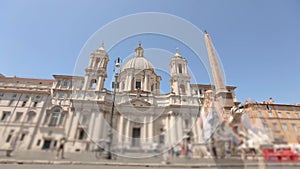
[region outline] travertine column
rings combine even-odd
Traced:
[[[150,119],[148,125],[148,138],[150,143],[154,142],[153,141],[153,136],[154,138],[153,133],[153,125],[154,121],[153,120],[153,116],[150,116]]]
[[[132,87],[132,82],[133,84],[132,79],[133,78],[132,75],[129,75],[128,77],[127,90],[128,91],[130,91]]]
[[[183,137],[183,122],[182,117],[180,114],[177,119],[177,125],[176,125],[178,133],[177,131],[178,134],[176,135],[178,136],[176,141],[178,141],[182,139]]]
[[[118,125],[118,142],[121,143],[122,143],[123,131],[123,123],[124,119],[123,121],[124,117],[120,114],[119,118],[120,116],[120,119]]]
[[[89,138],[94,139],[93,132],[94,125],[95,113],[94,112],[90,114],[92,115],[88,116],[90,117],[90,121],[89,119],[90,123],[89,121],[88,132]]]
[[[103,126],[102,134],[101,138],[103,139],[107,139],[108,137],[108,130],[110,127],[106,118],[106,114],[104,111],[103,114],[102,126]]]
[[[142,139],[144,139],[144,142],[147,142],[147,124],[146,117],[144,117],[143,131],[142,133],[143,135],[142,134]]]
[[[149,76],[147,75],[145,75],[144,86],[143,85],[144,91],[148,91],[149,87],[148,88]]]
[[[169,120],[167,115],[165,118],[165,133],[164,131],[165,135],[165,141],[166,145],[170,145],[170,141],[169,134],[170,130],[169,129]]]
[[[175,119],[174,115],[171,115],[170,120],[170,130],[171,134],[170,132],[171,138],[170,140],[172,145],[175,143],[176,137],[176,132],[175,134],[176,130],[175,123]]]
[[[102,130],[101,125],[102,124],[101,117],[101,113],[102,115],[101,111],[100,114],[99,112],[96,118],[95,118],[94,133],[95,139],[94,137],[95,141],[98,141],[100,138]]]
[[[126,122],[127,120],[126,129],[126,135],[125,133],[126,138],[126,142],[130,143],[129,142],[130,136],[129,137],[130,131],[130,122],[127,118]]]

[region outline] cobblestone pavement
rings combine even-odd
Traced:
[[[170,159],[170,164],[162,164],[162,157],[160,156],[149,158],[129,158],[119,157],[114,160],[100,159],[96,159],[95,154],[90,152],[64,153],[66,158],[62,159],[55,159],[55,151],[43,152],[22,151],[18,152],[15,152],[12,157],[6,157],[4,152],[0,152],[0,169],[13,168],[41,168],[42,164],[44,169],[53,168],[57,169],[64,168],[73,168],[71,169],[82,168],[104,168],[115,169],[120,168],[124,169],[139,168],[144,168],[148,167],[155,168],[213,168],[223,169],[236,168],[242,169],[245,168],[249,169],[250,168],[270,169],[289,168],[300,168],[300,163],[269,163],[265,164],[262,159],[258,160],[240,160],[239,158],[221,159],[196,158],[172,157]]]

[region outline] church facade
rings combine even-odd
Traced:
[[[0,76],[0,133],[2,137],[0,144],[2,148],[9,147],[15,142],[18,150],[54,150],[59,144],[59,140],[63,138],[67,140],[64,150],[69,152],[84,151],[89,151],[95,148],[96,144],[102,141],[107,141],[110,131],[110,119],[113,105],[112,131],[113,137],[112,145],[113,149],[131,149],[150,150],[154,143],[171,146],[178,144],[184,141],[189,141],[195,145],[203,143],[203,120],[200,115],[201,111],[210,111],[208,102],[213,86],[202,84],[191,84],[187,59],[181,55],[177,49],[170,62],[170,92],[166,94],[160,93],[161,77],[156,73],[154,65],[144,57],[144,50],[140,43],[135,50],[135,56],[122,65],[119,71],[115,74],[116,84],[115,93],[104,88],[105,81],[108,76],[107,67],[109,60],[109,56],[102,45],[90,55],[89,63],[85,70],[85,76],[53,75],[53,79],[34,79]],[[236,99],[233,86],[226,86],[226,93],[232,106]]]

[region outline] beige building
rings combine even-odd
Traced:
[[[300,105],[282,104],[278,104],[271,100],[269,101],[265,101],[261,103],[256,102],[252,103],[247,102],[241,106],[244,111],[245,117],[243,120],[244,122],[244,127],[253,131],[257,134],[262,133],[261,135],[267,136],[268,142],[275,144],[285,144],[296,145],[300,143],[300,114],[299,116],[300,110]]]
[[[70,152],[79,151],[89,151],[95,147],[95,143],[108,139],[109,125],[113,102],[113,92],[103,88],[107,76],[113,76],[107,72],[107,65],[109,61],[109,57],[102,44],[99,48],[90,54],[90,59],[83,77],[60,75],[53,75],[54,80],[32,79],[0,76],[0,133],[2,137],[0,144],[2,148],[11,146],[12,141],[17,140],[17,150],[52,150],[57,147],[61,138],[67,138],[65,150]],[[124,148],[128,150],[150,150],[153,143],[158,143],[171,146],[180,143],[186,138],[196,145],[204,142],[202,127],[212,125],[208,117],[204,122],[200,113],[204,111],[205,117],[213,113],[210,94],[215,90],[214,86],[201,84],[190,84],[190,77],[187,67],[187,59],[180,55],[178,49],[170,61],[170,92],[166,94],[160,93],[161,77],[156,73],[155,68],[144,56],[144,51],[140,43],[135,50],[135,56],[122,65],[117,77],[117,86],[115,98],[115,104],[113,123],[113,149]],[[236,87],[230,86],[225,87],[222,81],[217,87],[219,96],[226,97],[226,112],[237,101],[234,91]],[[209,135],[213,132],[212,128],[206,128]],[[220,70],[213,72],[220,75]],[[211,65],[216,65],[216,59]]]

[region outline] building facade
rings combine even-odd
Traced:
[[[298,145],[300,142],[300,114],[299,116],[300,110],[300,105],[283,104],[279,104],[275,103],[271,98],[270,101],[265,101],[261,103],[253,102],[254,103],[247,102],[241,106],[244,112],[244,127],[249,130],[253,132],[261,138],[265,138],[262,140],[266,143],[275,144],[281,144]]]
[[[117,85],[115,96],[113,92],[104,88],[104,84],[108,75],[107,68],[109,57],[102,44],[99,48],[91,53],[84,77],[61,75],[54,75],[51,80],[21,78],[0,76],[0,133],[4,139],[0,139],[0,145],[4,148],[16,143],[16,148],[20,150],[53,150],[58,146],[60,139],[66,138],[65,151],[73,152],[80,151],[89,151],[95,148],[98,142],[109,139],[110,119],[113,103],[115,107],[112,126],[113,130],[113,149],[119,148],[149,150],[153,143],[157,143],[171,146],[180,143],[185,140],[191,141],[194,145],[203,143],[203,124],[208,126],[202,118],[212,113],[211,95],[215,86],[200,84],[191,84],[190,77],[187,67],[187,59],[180,55],[178,49],[170,61],[170,92],[166,94],[160,93],[161,77],[156,73],[155,68],[144,56],[144,51],[140,43],[135,50],[135,56],[123,64],[116,78]],[[227,97],[227,102],[233,105],[237,100],[234,93],[235,87],[222,85],[222,91]]]

